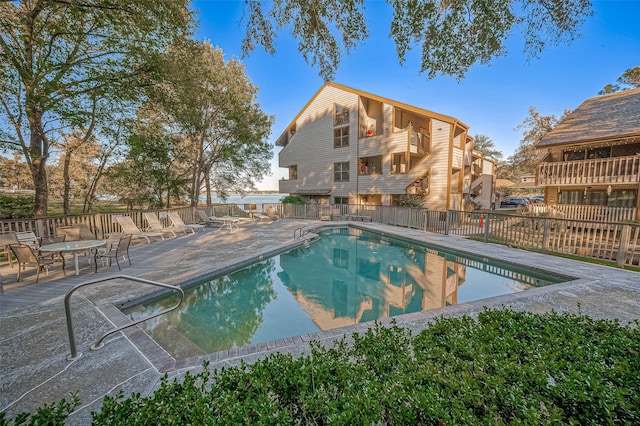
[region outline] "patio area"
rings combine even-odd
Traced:
[[[165,370],[171,378],[200,370],[202,361],[209,360],[211,369],[240,364],[240,359],[249,362],[276,351],[298,354],[307,353],[310,339],[329,343],[351,333],[365,330],[371,324],[359,324],[338,329],[234,349],[205,356],[196,363],[159,363],[138,347],[144,336],[134,328],[108,337],[103,348],[92,352],[89,348],[101,335],[115,326],[108,312],[113,303],[134,299],[151,290],[126,281],[116,280],[78,290],[71,300],[77,345],[83,356],[68,362],[69,348],[63,300],[65,293],[78,284],[119,274],[116,266],[99,266],[97,275],[85,258],[80,258],[80,275],[74,275],[68,265],[66,278],[56,265],[47,276],[41,275],[39,284],[35,284],[35,269],[29,268],[20,282],[16,283],[16,270],[5,264],[1,265],[0,320],[0,410],[12,417],[23,411],[31,411],[46,402],[56,402],[74,392],[80,393],[81,407],[70,417],[68,424],[90,424],[92,411],[99,410],[104,396],[117,394],[122,389],[127,396],[135,391],[147,396],[156,389]],[[640,319],[640,274],[633,272],[514,249],[508,247],[375,223],[358,222],[355,226],[400,236],[501,260],[572,276],[577,279],[566,283],[444,308],[396,317],[396,323],[416,331],[425,328],[435,316],[474,314],[486,307],[511,306],[514,310],[580,312],[595,318],[616,318],[624,323]],[[272,222],[245,222],[234,233],[213,229],[150,243],[138,242],[130,247],[132,266],[123,262],[121,274],[172,284],[190,283],[212,272],[231,269],[300,242],[293,239],[294,231],[301,227],[328,226],[337,223],[303,220],[281,220]]]

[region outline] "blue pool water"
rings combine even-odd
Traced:
[[[304,334],[460,303],[473,301],[564,281],[568,278],[533,270],[526,270],[480,258],[471,257],[440,248],[421,245],[353,228],[323,230],[319,239],[309,244],[261,261],[225,276],[204,281],[185,289],[185,303],[177,310],[145,322],[140,325],[150,336],[176,358],[184,358],[287,337]],[[133,319],[145,317],[175,304],[175,295],[140,303],[123,311]]]

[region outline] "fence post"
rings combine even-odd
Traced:
[[[617,256],[617,267],[623,268],[625,263],[631,234],[631,229],[630,225],[626,224],[622,228],[621,233]]]
[[[550,219],[547,217],[544,218],[543,227],[543,233],[542,248],[542,252],[546,254],[548,251],[549,243],[550,223]]]
[[[486,243],[488,242],[489,228],[489,221],[491,216],[489,214],[485,212],[486,213],[482,213],[482,215],[484,218],[484,242]]]
[[[452,211],[450,210],[446,212],[445,225],[445,231],[444,235],[449,235],[451,219]]]

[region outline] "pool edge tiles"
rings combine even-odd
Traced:
[[[206,359],[217,361],[231,360],[239,357],[276,351],[313,340],[321,340],[332,339],[356,331],[368,329],[374,325],[376,321],[368,321],[316,332],[300,336],[291,336],[265,342],[241,346],[208,354],[190,356],[182,358],[169,358],[174,361],[172,367],[165,357],[157,366],[157,362],[152,362],[162,371],[167,371],[199,365]],[[436,315],[440,315],[440,310],[454,312],[475,305],[496,304],[499,299],[503,304],[517,295],[534,291],[541,288],[515,293],[493,296],[441,308],[433,308],[429,310],[405,314],[400,314],[391,318],[379,319],[378,322],[386,323],[392,320],[403,323],[420,318],[432,318]],[[453,244],[441,244],[403,236],[403,240],[421,246],[435,246],[446,251],[453,251],[457,253],[465,253]],[[287,247],[276,250],[272,250],[270,254],[262,253],[252,256],[256,261],[280,253],[285,252],[297,244],[291,244]],[[554,276],[559,276],[558,272],[550,271],[545,268],[532,268],[521,263],[509,262],[517,266],[521,269],[535,269]],[[575,277],[569,276],[565,273],[562,277],[564,281],[570,280]],[[385,232],[381,235],[398,237],[389,232]],[[502,259],[489,256],[493,260],[502,263]],[[138,339],[134,338],[137,333],[132,333],[132,342],[135,343]],[[317,228],[337,228],[333,226],[323,226]],[[234,269],[243,267],[237,262]],[[224,275],[219,269],[215,275]],[[351,228],[362,229],[362,227],[352,227]],[[375,230],[365,229],[369,231],[377,232]],[[134,328],[142,332],[138,327]],[[455,240],[449,240],[450,243]]]

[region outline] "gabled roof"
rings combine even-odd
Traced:
[[[542,139],[538,144],[538,148],[571,143],[579,143],[640,136],[640,88],[615,93],[587,99],[576,110],[571,113]]]
[[[283,146],[280,142],[282,138],[321,92],[327,87],[332,87],[385,103],[394,106],[408,110],[423,115],[427,115],[434,118],[460,126],[467,130],[469,129],[469,126],[463,122],[453,117],[448,116],[400,102],[365,92],[333,82],[326,82],[311,98],[294,118],[286,127],[276,140],[276,145]]]

